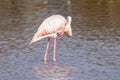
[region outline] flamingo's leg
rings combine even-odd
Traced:
[[[54,63],[56,60],[56,36],[54,39],[54,47],[53,58]]]
[[[44,61],[47,61],[48,50],[50,42],[50,38],[48,38],[48,41],[45,53],[44,57]]]

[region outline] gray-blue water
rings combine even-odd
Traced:
[[[120,4],[120,0],[0,0],[0,80],[120,80],[120,8],[119,10]],[[53,48],[53,41],[51,38],[51,43],[48,56],[49,60],[47,65],[44,65],[43,61],[43,57],[45,52],[45,50],[47,43],[47,39],[43,39],[37,42],[30,46],[29,44],[34,34],[43,20],[49,16],[54,14],[58,14],[62,15],[66,17],[68,16],[72,16],[72,27],[73,35],[70,39],[65,36],[59,37],[57,39],[57,61],[54,65],[52,60]]]

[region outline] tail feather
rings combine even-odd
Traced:
[[[36,32],[33,37],[30,43],[30,45],[35,42],[43,38],[45,38],[43,37],[47,34],[45,32],[41,32],[41,33]]]
[[[48,37],[56,37],[57,35],[57,33],[54,33],[42,36],[36,37],[38,34],[36,33],[33,37],[32,42],[31,40],[30,45],[35,42],[41,39]]]

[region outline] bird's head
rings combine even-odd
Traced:
[[[64,31],[65,33],[68,37],[72,36],[72,32],[71,23],[72,19],[69,15],[67,18],[67,23]]]

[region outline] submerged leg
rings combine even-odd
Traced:
[[[56,36],[54,39],[54,47],[53,58],[54,63],[56,60]]]
[[[50,42],[50,38],[48,38],[48,41],[45,53],[44,58],[44,62],[48,62],[47,61],[48,50]]]

